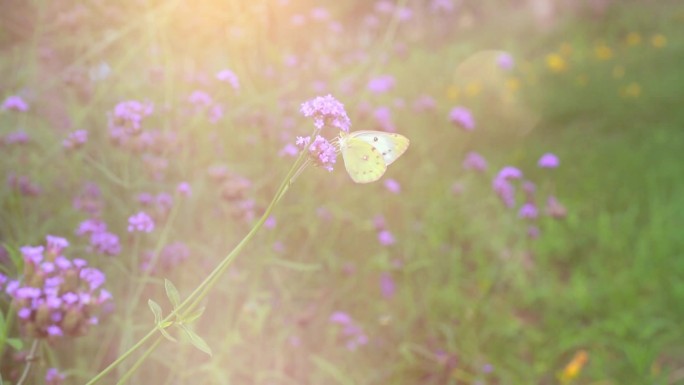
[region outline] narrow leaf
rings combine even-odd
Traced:
[[[193,322],[199,318],[203,313],[205,311],[206,307],[202,307],[202,308],[196,310],[191,313],[187,316],[183,318],[183,322],[188,324]]]
[[[155,324],[159,324],[161,322],[162,316],[162,310],[160,306],[154,301],[152,299],[148,299],[148,305],[153,313],[155,318]]]
[[[180,297],[179,293],[177,289],[170,280],[166,279],[164,280],[165,284],[165,287],[167,296],[170,301],[175,309],[180,303]]]
[[[6,340],[6,343],[16,350],[19,351],[23,349],[24,345],[22,340],[18,338],[10,338]]]
[[[179,324],[179,325],[189,338],[191,343],[198,349],[207,354],[211,357],[212,353],[211,349],[208,345],[203,338],[198,335],[193,331],[183,324]]]
[[[170,341],[174,342],[175,343],[178,341],[172,336],[163,328],[159,327],[159,330],[164,337]]]

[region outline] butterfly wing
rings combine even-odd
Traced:
[[[356,131],[349,134],[350,138],[358,139],[371,145],[379,151],[383,158],[386,166],[388,166],[401,156],[407,149],[410,143],[409,139],[404,136],[399,134],[379,131]]]
[[[387,167],[385,160],[378,149],[365,141],[351,136],[345,136],[341,142],[341,150],[346,170],[354,182],[359,183],[369,183],[380,179],[385,172]]]

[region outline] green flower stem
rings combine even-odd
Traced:
[[[121,377],[117,383],[117,385],[125,383],[142,364],[147,357],[151,354],[162,341],[163,337],[159,335],[152,345],[142,354],[125,374]]]
[[[282,198],[292,182],[292,178],[298,170],[301,163],[308,151],[301,151],[299,156],[288,172],[269,205],[262,216],[246,236],[240,242],[202,282],[185,300],[162,320],[162,323],[169,321],[178,314],[186,315],[207,295],[210,289],[214,286],[218,279],[226,270],[235,257],[246,245],[254,236],[266,220],[270,215],[275,206]],[[96,383],[109,373],[149,340],[157,333],[157,325],[151,330],[134,345],[89,381],[85,385],[91,385]],[[158,344],[155,343],[134,365],[131,370],[137,368],[151,353]]]

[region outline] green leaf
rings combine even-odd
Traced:
[[[193,331],[183,324],[178,324],[181,328],[186,334],[189,338],[191,343],[198,349],[207,354],[211,357],[212,353],[211,349],[208,345],[203,338],[198,335]]]
[[[172,336],[163,328],[159,327],[159,330],[164,337],[170,341],[174,343],[178,341]]]
[[[164,280],[165,284],[165,287],[167,296],[174,308],[174,309],[177,308],[180,303],[180,297],[179,293],[177,289],[170,280],[166,279]]]
[[[13,348],[18,351],[22,350],[24,346],[23,342],[21,339],[17,338],[10,338],[6,340],[7,344],[8,344]]]
[[[202,307],[202,308],[196,310],[191,313],[185,317],[183,318],[183,322],[186,323],[191,323],[198,319],[203,313],[205,311],[206,307]]]
[[[148,305],[153,313],[155,318],[155,324],[158,324],[157,325],[161,322],[162,318],[162,310],[160,306],[154,301],[152,299],[148,299]]]

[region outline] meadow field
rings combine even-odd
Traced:
[[[529,5],[546,1],[467,0],[391,1],[238,0],[190,2],[176,0],[36,1],[0,3],[0,384],[35,384],[438,385],[571,385],[684,384],[684,5],[679,1],[559,0],[547,15]]]

